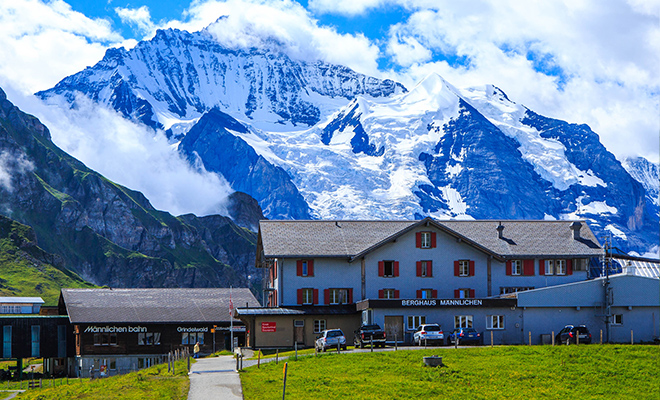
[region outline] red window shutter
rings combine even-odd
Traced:
[[[318,289],[313,289],[313,304],[318,304]]]
[[[428,260],[430,261],[427,261],[427,277],[431,277],[433,276],[432,271],[432,261]]]
[[[529,259],[527,260],[523,260],[523,275],[529,276],[533,276],[534,274],[534,261],[533,259]]]
[[[398,277],[399,275],[399,263],[398,261],[394,261],[394,264],[393,269],[394,269],[393,273],[394,277]]]
[[[379,290],[378,293],[378,298],[382,299],[383,297],[384,299],[384,290]]]
[[[470,289],[469,292],[469,297],[471,298],[475,298],[475,291],[474,289]]]
[[[572,267],[572,259],[567,259],[566,262],[566,274],[568,275],[572,275],[573,272]]]
[[[303,289],[297,289],[297,304],[302,305],[303,303]]]
[[[307,261],[308,265],[308,276],[314,276],[314,262],[313,260],[309,260]]]
[[[470,262],[469,260],[469,276],[474,276],[475,274],[475,262],[471,260]]]
[[[348,302],[349,304],[353,303],[353,288],[349,288],[348,291]]]
[[[324,304],[329,305],[330,303],[330,294],[329,289],[324,289]]]
[[[421,232],[417,232],[416,235],[416,246],[417,248],[421,248]]]
[[[400,291],[398,290],[394,290],[394,297],[398,299],[400,296]]]
[[[417,290],[416,293],[416,298],[420,299],[421,297],[422,299],[422,290]]]
[[[437,290],[432,290],[432,298],[437,298]]]
[[[379,261],[378,264],[378,275],[379,277],[383,277],[384,275],[384,261]]]
[[[297,260],[297,276],[302,276],[302,260]]]
[[[273,300],[273,307],[277,307],[278,305],[278,292],[279,291],[275,290],[273,292],[274,295]]]
[[[545,275],[545,260],[541,259],[540,261],[539,259],[539,275]]]
[[[421,261],[417,261],[416,264],[416,275],[417,277],[421,277],[422,275],[422,263]]]
[[[512,275],[512,264],[510,260],[506,261],[506,275]]]
[[[454,261],[454,276],[459,276],[459,261]]]
[[[431,248],[436,248],[436,232],[431,232]]]
[[[457,288],[455,291],[454,289],[454,298],[459,298],[460,296],[460,292]]]
[[[277,264],[277,259],[274,263],[273,270],[273,275],[274,279],[277,279],[277,267],[278,269]]]

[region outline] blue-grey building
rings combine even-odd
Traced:
[[[441,221],[428,218],[415,221],[261,221],[257,246],[257,266],[265,270],[264,309],[237,310],[249,326],[251,346],[294,345],[311,346],[316,335],[324,328],[341,327],[351,341],[353,331],[361,323],[377,323],[384,327],[389,341],[409,342],[415,329],[422,323],[439,323],[447,333],[457,327],[473,327],[484,334],[486,344],[492,339],[497,344],[542,343],[567,324],[588,324],[599,333],[601,326],[607,326],[610,340],[620,341],[619,326],[605,320],[615,318],[620,307],[605,302],[603,293],[579,288],[597,288],[601,281],[592,279],[594,262],[603,256],[603,249],[585,221]],[[639,325],[642,330],[634,341],[648,341],[657,336],[659,279],[650,278],[639,282],[657,289],[647,299],[643,309],[637,302],[626,305],[625,320],[637,321],[646,318],[652,322]],[[575,287],[576,296],[564,298],[561,293]],[[611,293],[626,292],[630,285],[617,289],[610,283]],[[620,282],[619,278],[612,277],[608,282]]]

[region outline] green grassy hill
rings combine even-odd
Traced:
[[[36,245],[34,231],[28,226],[22,224],[0,215],[0,296],[42,297],[47,305],[57,305],[61,288],[90,288],[96,286],[83,280],[79,276],[63,267],[60,258],[44,251]]]

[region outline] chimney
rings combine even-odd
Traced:
[[[498,237],[499,239],[503,239],[503,233],[504,227],[500,222],[496,229],[497,229],[498,233]]]
[[[574,240],[578,240],[581,239],[580,231],[582,226],[582,223],[576,221],[572,223],[571,222],[570,229],[573,230],[573,236]]]

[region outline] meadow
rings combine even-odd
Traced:
[[[483,399],[660,399],[660,350],[658,346],[628,345],[590,345],[586,346],[513,346],[506,347],[440,348],[408,351],[363,353],[329,353],[288,360],[286,399],[448,399],[452,398]],[[282,399],[283,361],[245,369],[241,374],[245,400]],[[445,367],[433,368],[424,365],[423,356],[442,356]]]

